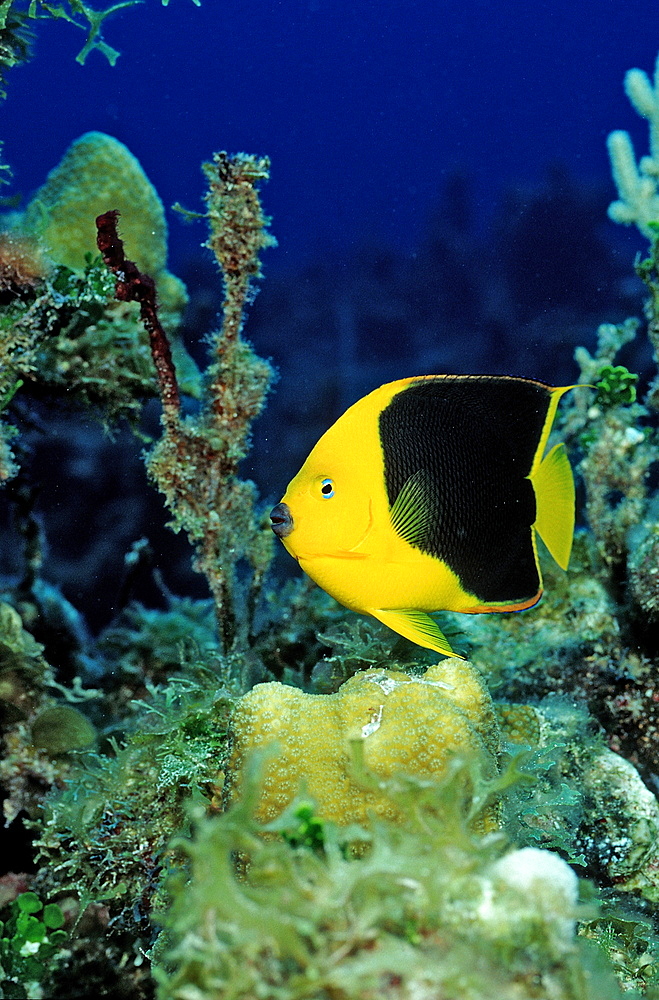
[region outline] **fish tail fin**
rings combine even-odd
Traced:
[[[446,656],[451,656],[464,659],[453,651],[450,644],[433,619],[422,611],[414,610],[391,610],[369,609],[368,613],[396,632],[420,646],[431,649]]]
[[[564,444],[560,443],[554,446],[545,456],[530,477],[535,490],[536,502],[536,520],[534,526],[552,556],[561,568],[566,570],[569,562],[574,532],[575,512],[575,491],[573,475]]]

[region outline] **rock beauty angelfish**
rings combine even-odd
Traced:
[[[456,655],[429,612],[447,610],[468,613],[518,611],[532,607],[542,596],[542,582],[536,546],[537,532],[560,567],[568,568],[574,528],[575,494],[571,468],[563,443],[544,453],[561,396],[573,386],[554,387],[526,378],[471,375],[431,375],[398,380],[379,387],[350,407],[322,436],[270,515],[272,528],[304,571],[334,598],[352,610],[371,615],[413,642],[446,655]]]

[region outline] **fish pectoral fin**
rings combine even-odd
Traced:
[[[424,612],[416,610],[399,609],[393,610],[367,609],[369,613],[389,628],[415,643],[423,647],[431,649],[446,656],[453,656],[464,659],[453,651],[448,641],[432,618]]]
[[[408,544],[418,547],[426,534],[430,523],[432,507],[432,486],[427,473],[424,469],[420,469],[406,480],[399,493],[391,509],[390,515],[393,528]]]
[[[575,489],[572,471],[564,444],[557,444],[547,454],[531,477],[536,497],[536,520],[534,526],[552,556],[561,568],[567,570],[573,540],[575,517]]]

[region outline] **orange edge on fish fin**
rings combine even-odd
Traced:
[[[368,613],[394,631],[422,647],[431,649],[445,656],[451,656],[464,659],[453,651],[448,641],[432,618],[422,611],[410,609],[381,610],[368,609]]]
[[[497,613],[517,612],[530,609],[538,603],[543,594],[543,590],[541,587],[533,597],[514,603],[493,603],[478,605],[468,608],[460,608],[460,612],[468,614]]]

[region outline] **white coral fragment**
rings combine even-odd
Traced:
[[[620,198],[609,205],[608,214],[613,221],[628,225],[635,224],[644,236],[651,240],[656,235],[655,228],[659,221],[659,56],[652,83],[646,73],[639,69],[630,69],[625,76],[625,90],[635,110],[649,122],[649,137],[650,155],[642,157],[638,163],[630,136],[626,131],[616,130],[608,136],[607,145],[611,162],[613,178]]]

